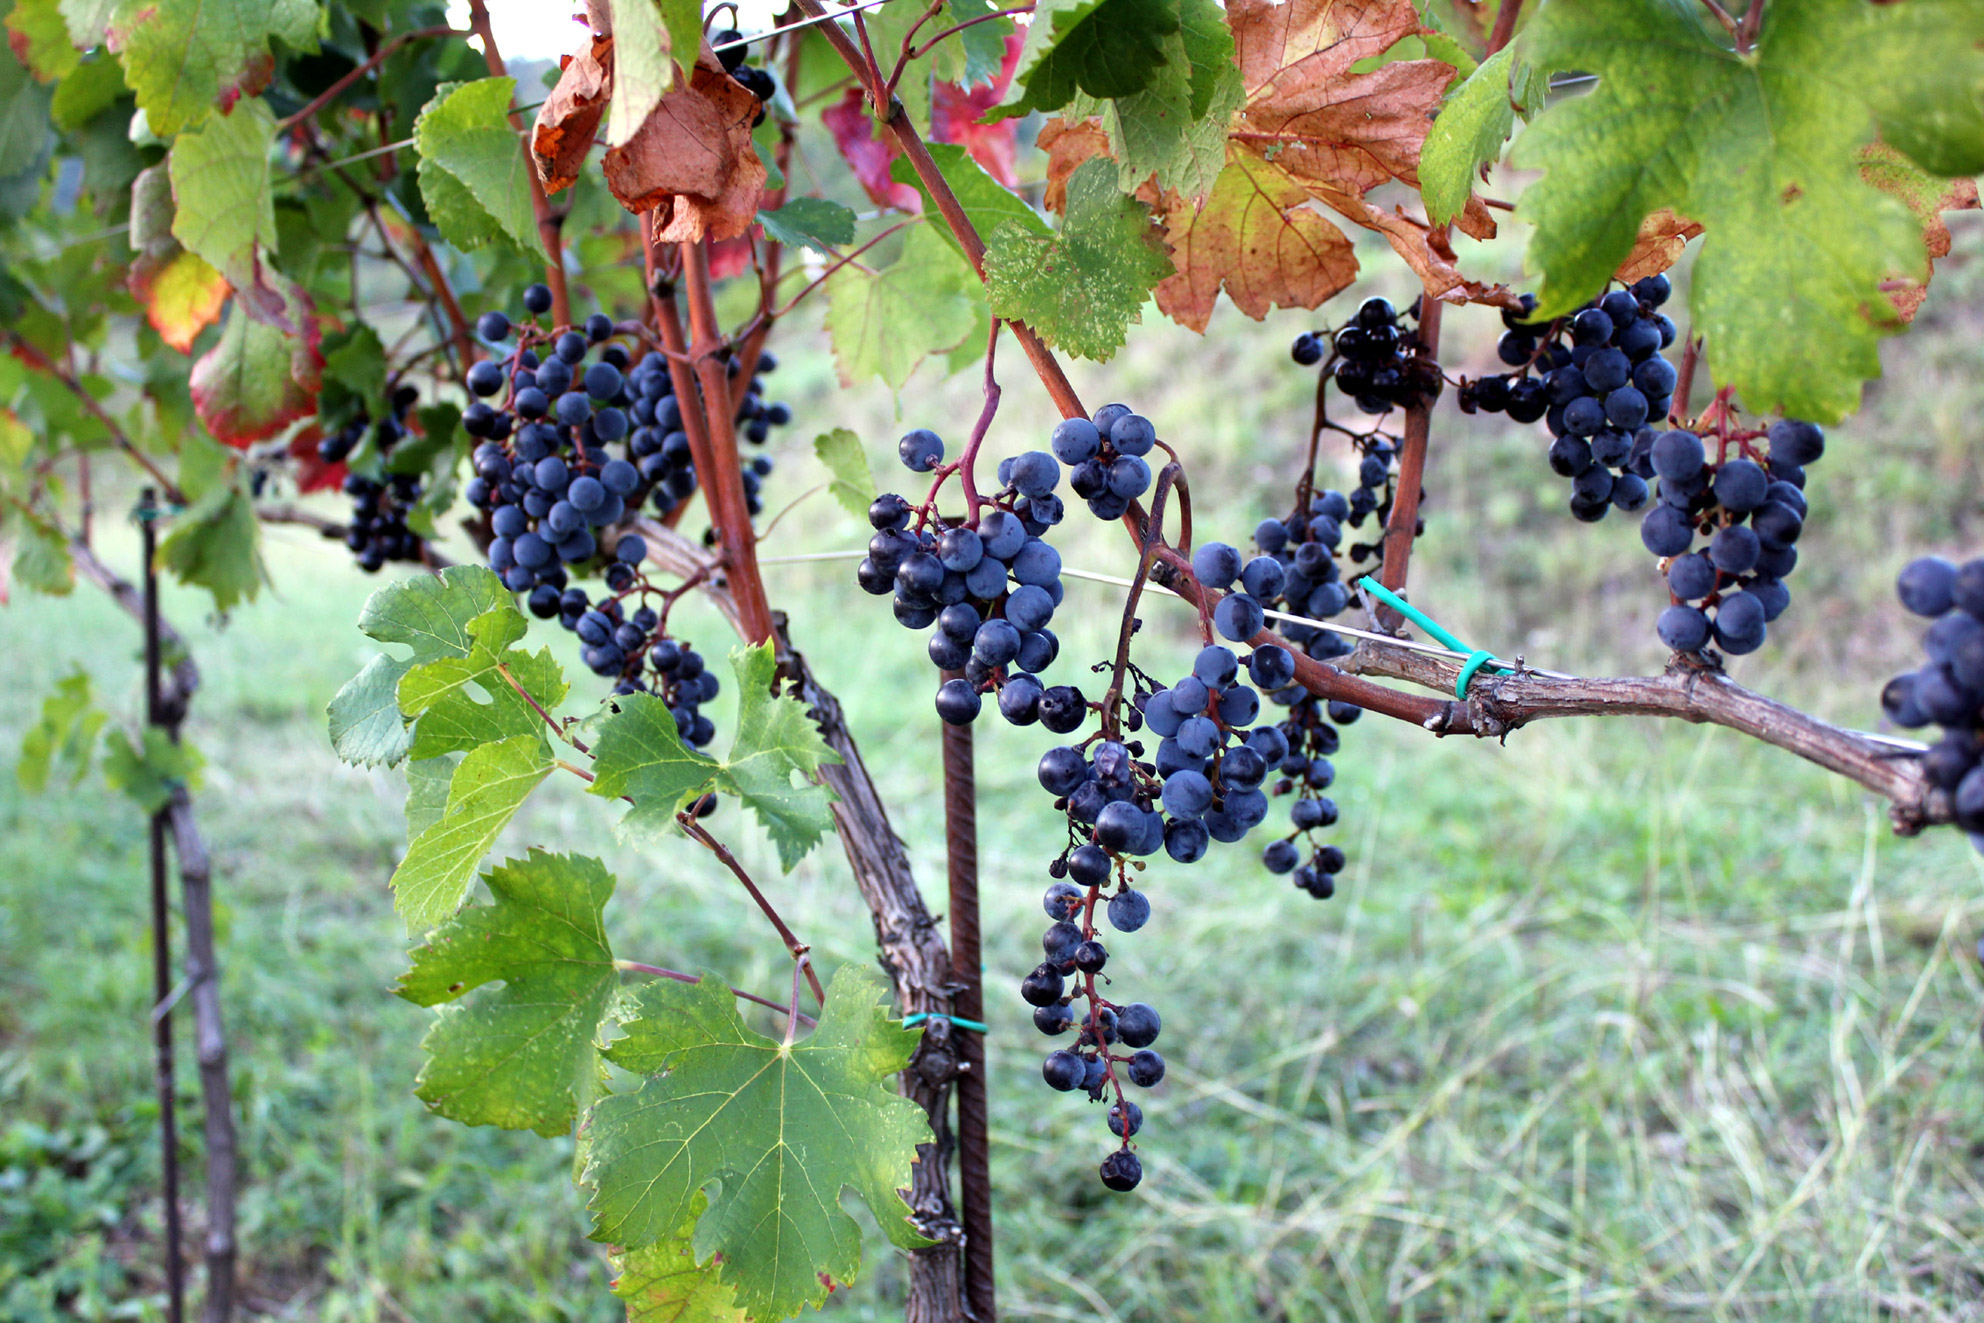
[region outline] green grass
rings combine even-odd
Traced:
[[[1100,1114],[1037,1083],[1039,1040],[1011,987],[1036,958],[1049,809],[1030,778],[1043,736],[986,725],[980,744],[1001,1307],[1016,1319],[1962,1319],[1984,1317],[1984,1128],[1977,1029],[1984,992],[1971,946],[1984,924],[1984,867],[1953,832],[1900,842],[1855,787],[1723,731],[1637,720],[1544,723],[1499,746],[1440,741],[1370,716],[1346,733],[1338,792],[1351,864],[1336,899],[1320,905],[1261,872],[1245,849],[1151,871],[1152,925],[1113,946],[1114,989],[1162,1010],[1170,1076],[1148,1099],[1142,1189],[1113,1198],[1093,1178],[1106,1138]],[[426,1015],[386,994],[406,947],[384,883],[403,844],[400,778],[337,766],[322,735],[322,704],[370,651],[351,625],[368,586],[334,548],[284,529],[270,536],[275,590],[223,625],[184,592],[167,594],[206,674],[189,733],[209,758],[198,810],[213,848],[246,1180],[242,1231],[247,1301],[269,1317],[336,1320],[603,1320],[615,1316],[570,1177],[571,1145],[442,1123],[410,1096]],[[34,801],[0,782],[0,1319],[158,1317],[142,820],[96,781]],[[1813,473],[1814,521],[1783,627],[1737,676],[1848,722],[1873,723],[1878,682],[1916,647],[1887,586],[1908,553],[1979,546],[1976,327],[1961,314],[1984,280],[1953,260],[1922,330],[1889,351],[1890,377]],[[1468,638],[1550,667],[1627,671],[1656,665],[1652,571],[1627,519],[1588,529],[1569,520],[1535,432],[1442,414],[1413,597]],[[1200,535],[1238,538],[1271,506],[1306,433],[1308,381],[1282,357],[1297,317],[1258,328],[1228,314],[1207,341],[1156,326],[1136,357],[1074,371],[1084,397],[1134,399],[1195,456]],[[774,566],[773,592],[822,676],[842,696],[930,895],[941,895],[941,816],[922,650],[832,564]],[[775,992],[789,968],[776,941],[723,874],[688,847],[637,853],[613,840],[610,808],[554,781],[504,839],[602,855],[621,878],[611,916],[621,953]],[[67,601],[18,600],[2,618],[0,747],[11,748],[53,679],[82,663],[124,718],[136,710],[136,631],[87,587]],[[782,879],[767,845],[728,808],[715,819],[826,967],[873,958],[868,923],[831,848]],[[868,391],[834,398],[824,356],[794,349],[782,374],[803,420],[770,489],[775,506],[816,480],[806,425],[857,424],[879,459],[897,427],[891,402]],[[1120,598],[1102,585],[1071,584],[1063,673],[1103,656]],[[816,495],[778,526],[776,553],[853,546],[857,524]],[[829,1306],[848,1319],[899,1314],[901,1264],[872,1236],[868,1275]],[[1044,429],[1046,407],[1013,358],[997,440],[1013,450]],[[1186,665],[1188,619],[1153,602],[1144,647],[1158,673]],[[906,419],[968,419],[977,387],[964,377],[905,397]],[[1449,363],[1485,364],[1492,317],[1450,317]],[[1121,572],[1119,531],[1075,530],[1070,564]],[[728,644],[700,606],[684,623],[713,652]],[[113,530],[105,554],[128,566],[132,547]]]

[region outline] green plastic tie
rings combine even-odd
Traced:
[[[1375,577],[1367,576],[1356,582],[1354,586],[1367,591],[1423,629],[1451,651],[1467,654],[1457,677],[1455,691],[1457,699],[1465,701],[1468,684],[1484,666],[1493,666],[1498,670],[1506,672],[1512,668],[1497,661],[1491,652],[1471,648],[1452,633],[1384,586]]]
[[[905,1016],[901,1023],[904,1028],[911,1028],[927,1020],[936,1019],[947,1020],[955,1027],[984,1034],[989,1032],[988,1026],[980,1022],[939,1013],[930,1013],[926,1012]]]

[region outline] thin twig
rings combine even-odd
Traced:
[[[85,410],[108,430],[114,442],[158,484],[163,495],[174,504],[185,504],[185,497],[173,481],[131,440],[122,427],[82,385],[76,377],[60,368],[38,348],[12,331],[6,333],[6,340],[16,355],[26,361],[30,367],[52,376],[74,395]]]
[[[802,965],[818,1003],[824,1006],[824,991],[810,965],[802,959],[811,949],[799,940],[728,848],[710,834],[687,811],[676,814],[677,821],[687,835],[713,853],[743,886],[774,927],[794,959]]]
[[[277,122],[276,129],[279,134],[310,118],[407,43],[414,40],[448,36],[468,37],[475,34],[440,25],[398,34],[385,42],[370,57],[338,79],[322,93],[293,114]]]
[[[1497,15],[1494,27],[1486,45],[1486,54],[1492,56],[1504,48],[1512,37],[1522,6],[1522,0],[1503,0]]]
[[[649,964],[625,959],[615,959],[615,968],[623,972],[638,973],[694,985],[703,981],[700,976],[688,974]],[[738,998],[796,1017],[799,1021],[810,1026],[818,1024],[814,1018],[776,1001],[732,986],[728,989]]]

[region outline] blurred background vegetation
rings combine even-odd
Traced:
[[[1984,987],[1972,947],[1984,925],[1981,857],[1949,830],[1900,841],[1857,788],[1728,732],[1639,719],[1545,723],[1496,744],[1445,742],[1370,716],[1347,731],[1336,790],[1350,863],[1335,899],[1319,904],[1262,871],[1245,845],[1150,874],[1154,921],[1112,954],[1116,989],[1162,1010],[1170,1075],[1146,1102],[1145,1184],[1128,1198],[1098,1188],[1102,1114],[1038,1085],[1040,1041],[1012,987],[1035,959],[1049,807],[1030,774],[1046,737],[984,722],[979,743],[1001,1306],[1014,1319],[1984,1319]],[[244,1296],[268,1317],[335,1320],[604,1320],[618,1315],[571,1182],[570,1146],[432,1120],[410,1093],[427,1014],[388,996],[406,945],[385,885],[403,841],[400,776],[339,767],[323,734],[324,703],[373,650],[352,625],[370,587],[338,544],[271,529],[272,591],[225,621],[185,592],[165,597],[205,672],[188,733],[208,758],[199,812],[213,847],[245,1154]],[[96,782],[34,800],[0,777],[0,1321],[158,1317],[142,818]],[[1886,349],[1886,373],[1815,469],[1792,606],[1736,678],[1836,720],[1873,728],[1880,682],[1914,656],[1919,631],[1892,602],[1892,575],[1912,554],[1984,552],[1980,218],[1966,215],[1919,323]],[[1470,641],[1556,669],[1628,674],[1663,663],[1651,622],[1664,600],[1631,518],[1576,524],[1538,428],[1459,415],[1446,401],[1436,417],[1413,599]],[[1070,369],[1090,406],[1120,398],[1151,417],[1191,463],[1199,535],[1242,543],[1259,517],[1286,506],[1306,437],[1315,375],[1289,363],[1288,341],[1379,291],[1410,301],[1404,272],[1374,245],[1361,284],[1319,312],[1250,322],[1224,307],[1203,339],[1155,317],[1116,361]],[[772,564],[769,585],[821,677],[841,695],[931,897],[942,898],[941,809],[924,645],[854,587],[852,560]],[[700,851],[622,849],[601,806],[554,781],[504,838],[607,858],[626,955],[774,991],[786,960],[771,934]],[[978,373],[920,374],[902,395],[839,388],[814,318],[781,328],[773,389],[798,415],[767,484],[768,558],[857,547],[867,532],[825,496],[810,437],[836,424],[860,431],[885,488],[898,484],[893,437],[920,424],[960,437],[978,407]],[[0,618],[0,747],[13,748],[54,681],[81,665],[127,721],[140,712],[139,638],[129,621],[86,585],[68,600],[17,598]],[[873,958],[869,923],[831,847],[771,887],[825,968]],[[1121,590],[1071,581],[1059,675],[1104,658]],[[993,456],[1041,445],[1053,417],[1007,341]],[[848,1319],[899,1316],[900,1268],[875,1236],[864,1278],[828,1305]],[[1139,659],[1160,677],[1185,671],[1194,646],[1183,607],[1150,604]],[[1076,510],[1060,539],[1071,567],[1126,574],[1129,545]],[[1493,311],[1449,313],[1443,362],[1471,375],[1493,363]],[[1518,282],[1520,233],[1462,252],[1477,270]],[[714,820],[762,877],[778,869],[754,830],[728,811]],[[136,540],[111,514],[127,491],[100,506],[104,556],[130,573]],[[682,620],[699,647],[727,650],[722,622],[699,606]],[[571,658],[577,712],[597,695]]]

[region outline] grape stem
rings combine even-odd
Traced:
[[[1494,26],[1486,45],[1485,55],[1492,56],[1505,48],[1513,36],[1516,23],[1522,7],[1522,0],[1504,0],[1497,13]]]
[[[1417,530],[1422,485],[1430,432],[1430,418],[1437,396],[1426,391],[1406,412],[1394,500],[1381,543],[1381,582],[1396,593],[1406,586],[1410,555]],[[1431,297],[1421,299],[1416,354],[1437,361],[1443,304]],[[1380,613],[1388,627],[1396,629],[1400,621],[1388,609]]]
[[[806,956],[811,948],[800,941],[727,847],[711,835],[688,812],[678,812],[675,819],[686,835],[711,852],[741,884],[774,927],[797,964],[795,984],[800,970],[804,972],[818,1004],[824,1007],[824,991]]]
[[[1123,693],[1124,677],[1130,665],[1129,655],[1131,642],[1137,623],[1136,612],[1160,542],[1163,513],[1172,486],[1182,471],[1178,462],[1174,461],[1165,465],[1158,477],[1145,530],[1137,569],[1125,598],[1109,688],[1101,701],[1101,718],[1110,738],[1117,738],[1120,730],[1119,716]]]
[[[309,119],[407,43],[417,40],[441,37],[473,37],[476,32],[457,30],[444,24],[400,33],[385,41],[367,59],[350,70],[314,99],[292,114],[277,122],[276,131],[280,134]]]
[[[703,981],[700,976],[683,973],[658,966],[625,959],[617,959],[613,962],[616,969],[622,972],[642,974],[694,985]],[[798,1011],[795,1007],[734,987],[728,988],[736,997],[779,1012],[810,1026],[818,1024],[814,1018]]]
[[[499,662],[495,669],[511,687],[542,718],[545,723],[561,740],[580,753],[590,755],[590,748],[577,737],[570,734],[562,723],[553,718],[534,696],[529,693],[514,676],[507,665]]]

